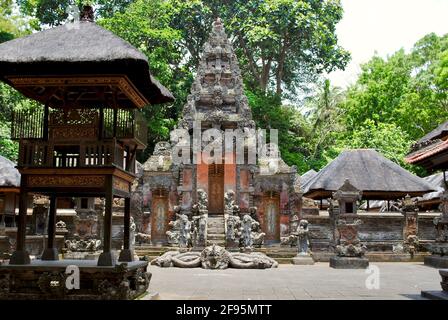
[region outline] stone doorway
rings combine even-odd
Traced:
[[[267,192],[264,196],[263,202],[264,206],[264,230],[262,231],[266,233],[265,239],[268,241],[280,241],[280,203],[279,194],[276,192]]]
[[[208,168],[208,210],[209,214],[224,214],[224,164],[210,164]]]
[[[153,192],[153,196],[151,210],[151,239],[152,243],[164,243],[166,240],[166,232],[168,228],[168,195],[166,191],[158,189]]]

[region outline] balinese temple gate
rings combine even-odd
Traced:
[[[201,246],[207,243],[230,247],[239,245],[237,223],[241,226],[244,215],[248,213],[252,220],[253,245],[260,246],[265,243],[280,243],[280,236],[288,234],[290,216],[299,213],[301,201],[299,181],[296,169],[285,164],[276,150],[276,145],[268,142],[253,164],[250,160],[250,150],[248,140],[236,141],[230,149],[225,147],[225,131],[238,129],[244,132],[256,129],[247,98],[244,94],[243,83],[237,59],[219,18],[214,23],[208,41],[204,44],[203,52],[194,82],[177,129],[185,129],[189,134],[191,153],[186,157],[197,161],[179,164],[173,156],[178,156],[179,148],[175,141],[158,143],[153,154],[144,165],[144,176],[143,183],[145,187],[144,201],[151,214],[151,239],[153,244],[179,245],[179,227],[181,223],[181,215],[186,215],[193,225],[196,234],[204,240]],[[222,138],[222,158],[208,159],[204,144],[199,148],[193,146],[198,136],[197,128],[201,129],[203,143],[208,130],[212,128],[218,131]],[[236,151],[244,142],[244,161],[237,161]],[[193,234],[191,246],[195,246]]]

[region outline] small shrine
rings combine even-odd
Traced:
[[[330,258],[330,267],[346,269],[364,269],[368,267],[369,263],[368,259],[364,257],[367,249],[361,242],[359,238],[358,231],[359,225],[361,225],[362,221],[357,213],[357,201],[362,198],[362,192],[352,185],[347,178],[344,183],[333,195],[332,203],[329,210],[330,215],[333,227],[334,243],[333,241],[335,256]],[[333,202],[337,202],[336,206]]]

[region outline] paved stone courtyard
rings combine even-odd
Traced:
[[[421,290],[441,290],[440,283],[441,279],[436,269],[425,266],[421,263],[371,263],[371,266],[378,266],[380,274],[379,289],[366,289],[366,279],[371,275],[364,270],[346,270],[329,268],[328,263],[318,263],[312,266],[280,265],[278,269],[255,270],[245,270],[237,269],[217,270],[166,268],[161,268],[153,266],[149,268],[153,275],[149,290],[151,294],[158,293],[158,299],[164,300],[169,299],[180,300],[191,299],[198,300],[211,299],[226,300],[241,299],[246,300],[269,299],[275,300],[280,299],[347,299],[351,300],[378,299],[396,300],[401,299],[421,299],[420,294]],[[147,295],[142,299],[148,299],[151,295]]]

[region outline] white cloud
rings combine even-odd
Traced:
[[[367,62],[376,52],[381,56],[385,57],[402,48],[408,50],[423,36],[431,32],[441,35],[448,33],[448,0],[342,0],[345,15],[337,27],[339,43],[352,54],[352,60],[345,71],[335,71],[328,76],[334,85],[345,87],[355,81],[360,70],[360,64]]]

